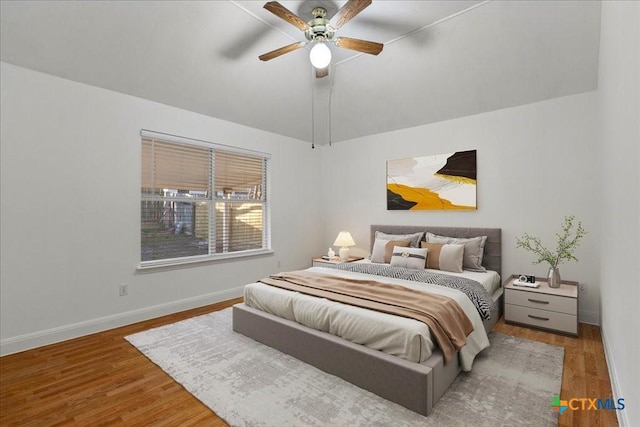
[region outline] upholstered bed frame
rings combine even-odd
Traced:
[[[315,330],[244,305],[240,304],[233,307],[233,330],[281,351],[307,363],[423,415],[429,415],[433,407],[461,371],[457,357],[445,367],[442,352],[436,349],[428,360],[420,364],[408,361],[343,339],[327,333]],[[371,225],[371,245],[373,245],[375,230],[391,234],[402,234],[423,231],[453,237],[466,237],[487,236],[482,265],[501,274],[501,229],[415,226]],[[498,315],[485,322],[485,329],[490,330],[498,319]],[[494,295],[501,307],[502,289]]]

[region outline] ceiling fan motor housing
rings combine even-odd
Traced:
[[[310,41],[322,41],[331,40],[336,30],[329,25],[329,21],[326,17],[326,10],[320,6],[313,9],[312,14],[314,17],[312,20],[308,21],[309,29],[305,31],[305,37]]]

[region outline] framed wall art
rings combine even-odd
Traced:
[[[476,210],[476,177],[477,173],[476,160],[476,150],[470,150],[449,153],[393,160],[387,161],[387,210]]]

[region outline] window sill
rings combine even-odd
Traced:
[[[267,255],[275,253],[272,249],[264,249],[260,250],[243,251],[189,258],[187,259],[175,259],[167,260],[147,261],[141,264],[137,267],[137,271],[141,272],[148,272],[166,269],[171,269],[186,268],[221,261],[243,258]]]

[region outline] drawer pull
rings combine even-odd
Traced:
[[[547,321],[551,319],[547,318],[531,315],[529,315],[527,316],[533,319]]]
[[[528,301],[536,303],[545,304],[549,304],[549,301],[538,300],[532,299],[528,299]]]

